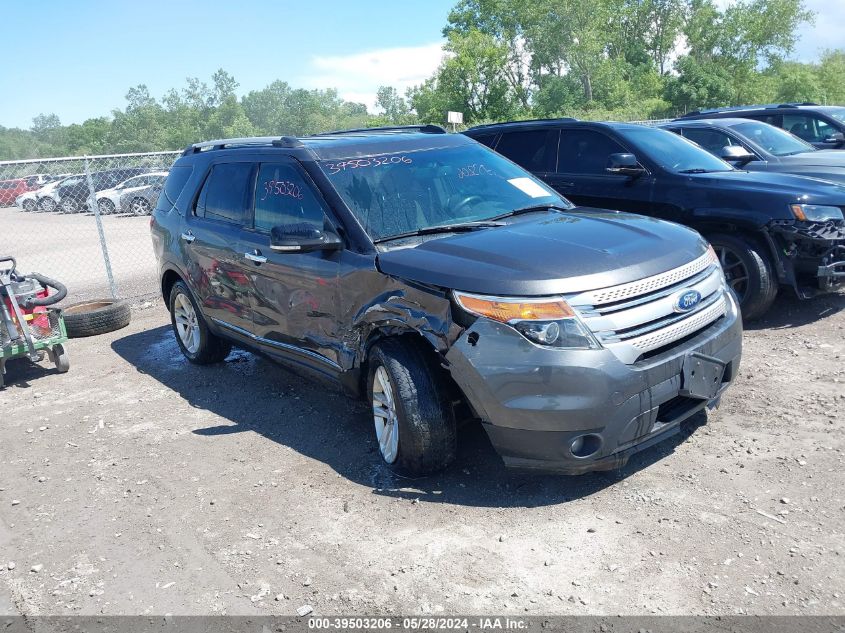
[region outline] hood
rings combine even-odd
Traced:
[[[811,177],[790,174],[735,170],[730,172],[719,172],[689,175],[690,181],[719,190],[723,193],[727,191],[757,193],[783,202],[785,209],[788,204],[801,202],[839,206],[845,205],[845,186]]]
[[[845,152],[838,150],[819,150],[815,151],[803,152],[798,154],[783,156],[778,158],[781,163],[789,164],[828,167],[845,169]]]
[[[444,236],[427,236],[425,240],[411,247],[397,247],[378,254],[378,266],[383,273],[405,279],[475,293],[506,296],[559,294],[591,290],[625,283],[661,273],[683,265],[701,256],[707,245],[698,233],[676,224],[632,214],[580,208],[572,212],[562,213],[552,211],[516,218],[509,225]]]

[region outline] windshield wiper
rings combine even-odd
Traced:
[[[678,173],[685,174],[695,174],[710,173],[717,170],[711,170],[700,168],[693,168],[691,169],[680,170]]]
[[[548,210],[555,210],[567,212],[571,211],[573,209],[553,204],[538,204],[536,205],[531,205],[519,208],[513,210],[499,215],[492,218],[492,220],[497,220],[520,215]]]
[[[419,229],[377,239],[373,240],[374,244],[408,237],[442,233],[465,232],[486,228],[503,226],[506,224],[492,220],[484,220],[461,223],[449,224],[424,227]]]

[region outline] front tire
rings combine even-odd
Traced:
[[[738,296],[742,316],[745,321],[752,321],[762,316],[770,307],[776,298],[779,287],[770,258],[762,246],[748,238],[736,235],[716,234],[708,237],[722,265],[728,284]]]
[[[34,200],[27,199],[23,201],[22,205],[22,209],[26,212],[33,212],[37,211],[37,206]]]
[[[214,364],[223,361],[231,350],[231,344],[213,334],[208,328],[204,319],[197,306],[192,294],[183,281],[177,281],[171,291],[168,304],[171,315],[171,322],[176,340],[183,354],[190,362],[200,365]]]
[[[397,466],[413,475],[423,475],[444,469],[454,460],[456,452],[456,427],[454,413],[448,398],[448,389],[441,369],[430,355],[414,343],[393,339],[387,339],[375,345],[370,354],[368,382],[368,396],[372,409],[379,450],[384,461],[391,466]]]
[[[49,197],[46,197],[41,199],[38,203],[38,208],[45,212],[52,212],[56,210],[57,205],[54,199]]]

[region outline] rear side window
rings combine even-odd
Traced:
[[[252,163],[230,163],[214,165],[202,189],[195,211],[197,216],[212,220],[224,221],[234,223],[243,223],[246,214],[251,186]]]
[[[257,230],[269,232],[273,227],[283,225],[300,225],[305,224],[323,230],[325,213],[323,205],[301,172],[292,164],[262,164],[259,169],[258,177],[256,181],[255,198],[254,225]]]
[[[501,138],[496,148],[497,151],[522,167],[533,172],[547,172],[554,171],[556,142],[557,130],[533,130],[526,131],[503,133]]]
[[[172,205],[174,205],[185,186],[193,171],[193,167],[188,165],[173,167],[170,171],[164,186],[164,197]]]
[[[561,135],[558,162],[558,172],[578,174],[606,175],[606,169],[610,155],[616,153],[623,153],[627,151],[622,145],[600,132],[586,129],[582,130],[563,130]]]

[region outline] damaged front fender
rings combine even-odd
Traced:
[[[799,297],[806,298],[818,292],[829,292],[837,289],[845,279],[845,222],[838,220],[823,222],[808,222],[785,220],[773,221],[767,228],[769,237],[775,245],[775,251],[779,258],[779,262],[788,272],[786,281],[794,287]]]

